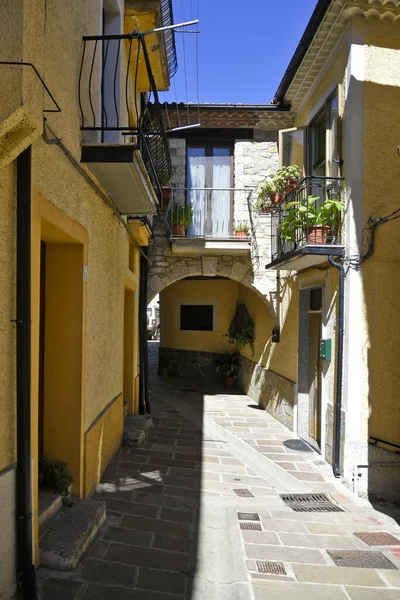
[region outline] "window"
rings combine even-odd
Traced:
[[[280,149],[281,167],[295,165],[297,165],[304,170],[304,159],[305,137],[305,128],[295,128],[280,131],[280,144],[279,142]]]
[[[338,108],[338,93],[336,92],[327,99],[323,108],[312,121],[309,126],[289,129],[280,131],[280,160],[281,166],[299,165],[303,170],[305,175],[320,177],[338,177],[340,160],[340,122]]]
[[[228,237],[232,231],[232,194],[230,190],[232,186],[232,147],[221,145],[197,145],[187,147],[187,185],[188,189],[187,202],[193,204],[194,211],[192,223],[189,229],[189,235],[194,236]],[[211,188],[222,188],[222,191],[215,191]]]
[[[315,176],[326,176],[326,113],[324,109],[310,125],[310,136],[311,140],[310,149],[310,175]]]
[[[213,331],[213,305],[181,305],[180,310],[180,329],[183,331]]]

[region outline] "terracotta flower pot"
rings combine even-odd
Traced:
[[[261,213],[265,214],[269,214],[273,212],[273,206],[263,206],[260,211]]]
[[[225,377],[225,383],[226,387],[230,388],[234,388],[236,385],[236,378],[234,377],[227,377],[229,376]]]
[[[235,231],[235,237],[242,238],[247,238],[248,236],[248,232],[244,231],[237,231],[239,230]]]
[[[298,179],[296,178],[287,178],[286,182],[285,193],[287,193],[287,194],[295,191],[298,187]]]
[[[306,234],[308,243],[313,244],[326,244],[330,242],[331,236],[329,236],[330,230],[330,226],[323,226],[317,225],[317,226],[305,229]]]
[[[283,196],[279,193],[277,192],[273,194],[270,197],[273,204],[274,205],[279,205],[283,203]]]
[[[186,235],[185,234],[185,226],[180,224],[175,224],[173,225],[172,226],[172,231],[173,235],[182,236]]]

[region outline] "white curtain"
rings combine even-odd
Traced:
[[[188,148],[187,175],[187,186],[189,190],[187,197],[187,203],[191,203],[194,209],[193,220],[188,230],[189,236],[199,236],[204,235],[205,227],[207,191],[191,191],[190,188],[205,188],[206,165],[205,148]]]
[[[231,205],[231,192],[228,190],[224,191],[212,191],[211,206],[212,213],[211,218],[212,230],[211,232],[213,237],[226,237],[230,235]],[[231,188],[231,158],[229,148],[214,148],[212,162],[212,188]]]

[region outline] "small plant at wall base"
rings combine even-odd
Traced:
[[[237,376],[239,369],[239,355],[236,353],[232,353],[226,352],[214,360],[214,364],[216,365],[216,371],[224,373],[225,379],[225,384],[229,387],[234,387]]]
[[[342,202],[334,199],[329,199],[324,202],[317,208],[316,203],[320,197],[311,195],[306,198],[299,201],[290,202],[286,206],[288,210],[288,214],[279,226],[282,239],[287,242],[296,242],[296,235],[298,231],[302,229],[306,235],[308,243],[319,244],[325,244],[332,241],[335,233],[337,233],[339,213],[343,210],[344,206]]]
[[[174,235],[185,235],[185,230],[192,222],[194,209],[192,204],[187,204],[181,203],[173,207],[171,217],[170,219],[172,227],[172,231]]]
[[[70,495],[70,487],[73,482],[72,476],[65,462],[52,461],[45,457],[39,458],[39,485],[43,485],[50,488],[55,492],[62,495],[62,501],[64,506],[71,506]]]
[[[239,221],[235,224],[234,228],[236,237],[248,237],[249,235],[250,228],[248,222],[244,220],[245,221]]]

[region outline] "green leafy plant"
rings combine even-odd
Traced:
[[[171,218],[171,225],[184,225],[186,229],[189,226],[193,219],[193,213],[194,211],[193,204],[188,204],[180,203],[173,207]]]
[[[254,209],[259,212],[263,212],[263,210],[279,205],[283,200],[283,195],[288,193],[297,186],[298,180],[301,174],[300,166],[294,165],[287,167],[283,167],[275,173],[270,175],[264,183],[258,189],[256,202],[254,204]]]
[[[251,349],[251,355],[253,356],[255,352],[254,344],[256,335],[255,328],[255,324],[254,319],[250,318],[245,326],[238,330],[234,336],[228,334],[224,334],[224,337],[228,337],[228,342],[231,344],[235,344],[240,351],[247,345],[249,345]]]
[[[239,222],[235,223],[234,230],[240,232],[245,232],[246,234],[250,231],[250,227],[247,221],[245,220],[241,221],[237,221]]]
[[[47,486],[62,496],[62,501],[65,506],[70,504],[69,496],[70,492],[69,488],[73,481],[72,476],[65,462],[61,462],[53,461],[45,457],[39,458],[39,484]]]
[[[239,355],[236,353],[225,352],[223,355],[220,355],[213,361],[216,366],[216,371],[221,372],[227,377],[236,377],[239,370]]]
[[[319,226],[329,226],[334,230],[337,224],[338,213],[344,209],[343,203],[335,199],[327,199],[318,208],[315,203],[319,200],[318,196],[311,195],[299,201],[289,202],[286,206],[288,210],[288,214],[279,226],[282,238],[288,242],[294,242],[296,239],[296,233],[298,229],[307,229]]]
[[[263,209],[273,207],[274,205],[273,198],[277,191],[276,186],[272,178],[268,178],[259,188],[257,194],[257,198],[254,204],[254,210],[261,213]]]
[[[283,167],[277,171],[273,177],[273,181],[276,188],[276,191],[280,194],[284,194],[288,192],[288,186],[290,189],[291,186],[296,185],[299,178],[301,174],[301,170],[299,166],[295,165],[292,165],[287,167]]]

